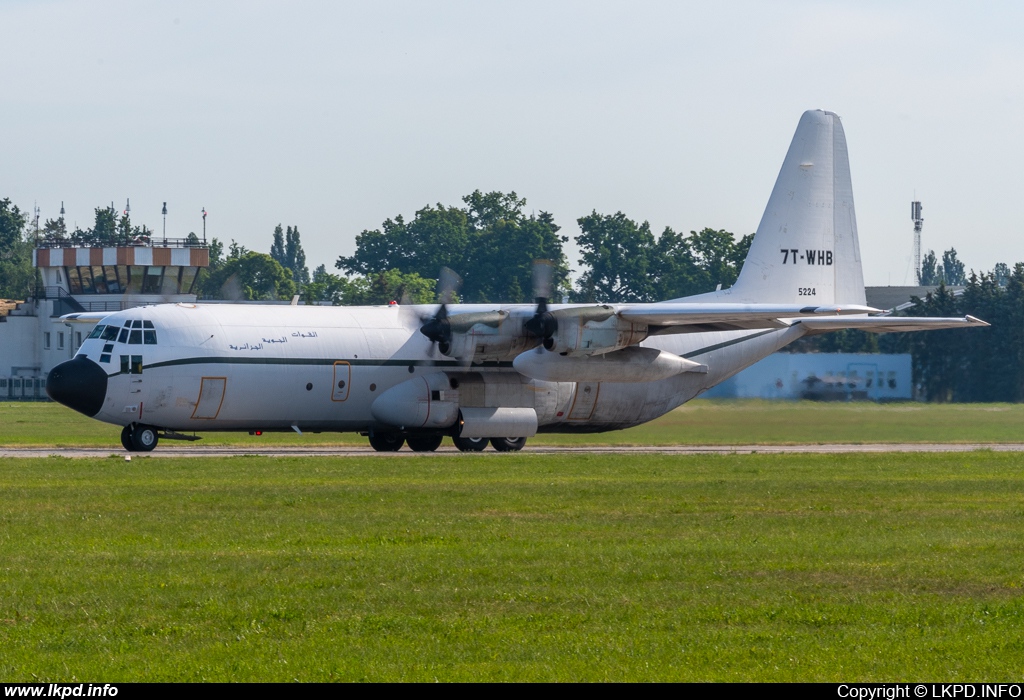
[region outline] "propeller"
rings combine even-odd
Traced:
[[[533,292],[537,308],[535,314],[524,323],[524,329],[529,333],[543,340],[546,346],[557,330],[557,319],[548,309],[548,301],[551,295],[554,267],[550,260],[534,260],[532,274],[533,280]]]
[[[435,346],[443,355],[449,355],[452,350],[453,335],[457,333],[467,333],[474,325],[481,324],[496,327],[509,315],[506,311],[492,311],[449,314],[448,306],[454,300],[456,292],[463,280],[451,269],[443,267],[438,279],[438,297],[440,304],[438,311],[432,316],[424,316],[420,318],[421,322],[420,332],[432,342],[430,353],[433,356]]]
[[[554,336],[558,329],[560,319],[568,321],[574,319],[581,323],[592,321],[602,322],[614,315],[615,311],[611,306],[603,305],[569,308],[552,311],[548,310],[548,301],[551,295],[554,267],[550,260],[535,260],[533,267],[533,288],[537,306],[536,314],[524,323],[524,329],[529,333],[541,339],[544,348],[550,350],[555,346]]]
[[[437,294],[440,307],[434,316],[425,318],[420,330],[433,344],[430,352],[432,356],[434,347],[440,350],[442,354],[446,354],[450,351],[452,336],[452,330],[447,307],[454,300],[457,289],[461,286],[462,280],[460,276],[448,267],[442,267],[438,279]]]

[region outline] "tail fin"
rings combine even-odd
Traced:
[[[866,303],[846,140],[840,118],[833,113],[814,109],[802,115],[767,206],[736,284],[718,295],[737,302],[805,303],[825,305]]]

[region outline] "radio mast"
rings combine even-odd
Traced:
[[[914,257],[914,266],[917,285],[921,285],[921,235],[923,226],[922,209],[922,205],[920,201],[912,201],[911,217],[914,223],[914,245],[913,249]]]

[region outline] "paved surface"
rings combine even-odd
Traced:
[[[1024,452],[1024,443],[1002,444],[983,444],[902,443],[898,444],[829,444],[807,445],[738,445],[716,446],[540,446],[527,445],[521,454],[637,454],[749,454],[808,453],[829,454],[852,453],[940,453],[988,450],[999,452]],[[169,457],[220,457],[250,455],[274,457],[305,456],[353,456],[408,457],[422,455],[405,448],[396,453],[377,453],[368,446],[312,446],[308,448],[284,447],[257,448],[253,447],[180,446],[163,443],[150,453],[132,453],[136,456]],[[76,458],[123,456],[131,454],[120,448],[30,448],[0,447],[0,458],[57,456]],[[443,446],[435,454],[460,454],[453,446]],[[489,448],[487,453],[496,454]]]

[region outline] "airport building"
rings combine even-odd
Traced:
[[[46,399],[45,378],[51,368],[72,357],[95,324],[64,322],[60,316],[84,312],[111,312],[148,304],[175,302],[195,302],[194,286],[199,271],[209,265],[209,251],[206,244],[193,239],[164,239],[122,247],[89,248],[40,245],[33,253],[33,262],[38,270],[41,283],[33,296],[0,314],[0,400],[25,400]]]
[[[709,398],[745,398],[832,401],[905,401],[914,399],[911,354],[813,353],[792,353],[778,352],[760,361],[714,387],[702,396]]]

